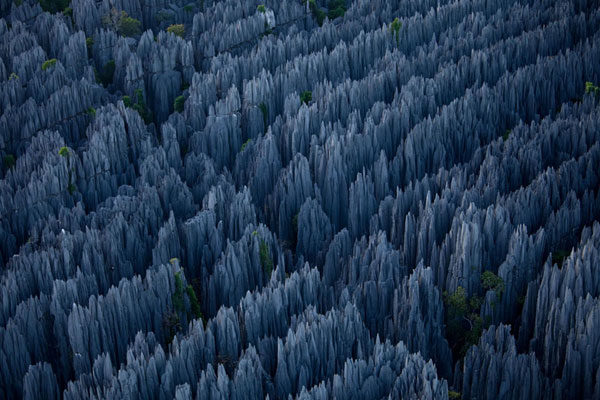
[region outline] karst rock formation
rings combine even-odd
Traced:
[[[286,399],[502,399],[600,399],[600,4],[595,0],[13,0],[0,0],[0,399]]]

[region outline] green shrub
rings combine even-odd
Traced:
[[[64,146],[59,149],[58,154],[63,157],[68,157],[70,154],[69,149],[66,147]]]
[[[192,314],[197,319],[202,319],[203,321],[203,316],[201,310],[200,305],[195,292],[192,286],[188,285],[186,289],[186,293],[190,301]]]
[[[185,34],[185,28],[183,24],[174,24],[167,27],[166,31],[170,33],[174,34],[183,38],[184,38]]]
[[[313,16],[317,22],[319,26],[322,26],[324,20],[326,16],[325,12],[319,8],[315,1],[316,0],[309,0],[309,7]]]
[[[312,100],[312,92],[310,91],[305,91],[301,93],[300,98],[301,102],[302,102],[308,105]]]
[[[489,320],[484,321],[480,315],[481,307],[484,300],[482,297],[474,295],[470,297],[466,296],[465,288],[459,287],[453,294],[444,293],[445,316],[446,322],[446,335],[454,355],[456,359],[463,358],[470,346],[477,344],[483,331],[489,324]],[[503,280],[491,271],[485,271],[480,277],[483,290],[494,290],[500,299],[505,287]]]
[[[149,109],[148,110],[145,104],[146,103],[136,103],[131,107],[136,111],[137,111],[144,121],[146,125],[151,123],[153,118],[151,113]]]
[[[73,195],[74,191],[75,193],[76,187],[72,182],[69,182],[68,187],[67,185],[67,189],[69,193],[69,194]]]
[[[335,18],[341,17],[345,14],[346,8],[346,1],[344,0],[330,0],[328,4],[328,11],[327,15],[330,20],[337,19]]]
[[[257,11],[259,12],[264,13],[266,12],[266,8],[265,5],[261,4],[257,6]]]
[[[94,41],[93,37],[87,37],[86,40],[86,46],[88,50],[91,50],[93,46],[94,42]]]
[[[260,38],[262,38],[269,35],[273,33],[273,29],[265,19],[264,26],[264,32],[260,34]]]
[[[589,81],[585,83],[585,92],[588,94],[592,93],[592,94],[596,95],[600,95],[600,89],[599,87],[594,85],[593,82],[589,82]]]
[[[444,302],[446,311],[445,315],[446,319],[446,329],[447,337],[455,358],[462,358],[470,346],[477,343],[483,330],[484,324],[482,319],[479,315],[479,309],[482,303],[482,299],[476,296],[468,299],[464,288],[458,287],[456,291],[450,295],[444,292]]]
[[[43,71],[45,71],[49,68],[54,67],[57,61],[56,57],[43,62],[41,67]]]
[[[69,6],[70,2],[70,0],[40,0],[40,5],[43,11],[45,11],[51,13],[55,13],[60,12],[64,10]]]
[[[506,141],[507,141],[511,133],[511,130],[507,129],[503,135],[503,140]]]
[[[252,139],[247,139],[242,145],[240,149],[240,152],[243,152],[248,145],[252,142]]]
[[[266,131],[267,130],[268,122],[268,110],[267,105],[263,102],[262,101],[259,105],[259,110],[260,108],[263,118],[263,122],[265,130]]]
[[[130,37],[139,35],[141,32],[141,22],[135,18],[129,17],[125,11],[120,11],[113,7],[108,13],[102,17],[102,23],[108,28],[116,30],[120,35]]]
[[[87,113],[93,117],[97,116],[96,115],[96,111],[95,108],[91,107],[87,109]]]
[[[343,17],[345,13],[345,8],[341,7],[336,7],[338,8],[328,10],[328,11],[327,15],[330,20],[333,20],[339,17]]]
[[[180,319],[178,314],[173,312],[166,312],[163,319],[163,325],[165,333],[165,338],[166,344],[171,343],[176,334],[182,329]]]
[[[142,89],[135,89],[134,94],[133,101],[130,96],[123,96],[122,100],[125,106],[133,109],[137,111],[147,125],[152,122],[153,118],[151,111],[147,107],[144,98]]]
[[[7,170],[13,167],[16,163],[16,161],[14,155],[10,154],[8,154],[4,156],[3,161],[6,171]]]
[[[134,18],[128,16],[126,12],[122,11],[121,17],[117,24],[117,30],[121,35],[129,37],[136,36],[141,33],[141,22]]]
[[[485,271],[481,276],[481,283],[484,290],[494,290],[498,295],[501,299],[505,286],[504,281],[497,275],[490,271]]]
[[[465,289],[459,286],[454,293],[447,297],[448,312],[448,316],[452,319],[457,318],[462,318],[468,312],[468,307]]]
[[[168,22],[174,20],[175,17],[174,14],[165,10],[162,10],[155,14],[155,19],[158,24],[162,24],[164,22]],[[156,37],[155,40],[156,42]]]
[[[390,28],[390,32],[392,32],[396,38],[397,43],[399,44],[399,33],[401,26],[402,28],[402,24],[400,21],[398,17],[396,17],[391,24],[389,30]]]
[[[327,4],[328,9],[334,9],[340,7],[346,8],[346,0],[329,0],[328,5]]]
[[[461,394],[462,393],[450,390],[448,392],[448,398],[452,400],[461,400],[462,398]]]
[[[132,108],[138,112],[146,124],[151,123],[153,118],[151,111],[147,107],[143,95],[142,89],[136,89],[134,93],[136,99],[136,103],[132,105]]]
[[[183,7],[184,11],[190,13],[194,11],[195,5],[193,3],[189,3]]]
[[[63,15],[64,15],[70,18],[73,18],[73,11],[71,7],[67,7],[62,11]]]
[[[115,61],[113,60],[109,60],[103,67],[101,71],[102,72],[97,73],[97,78],[105,87],[111,84],[112,84],[115,70]]]
[[[184,111],[184,107],[185,99],[183,95],[176,97],[174,101],[174,110],[177,112],[181,113]]]
[[[16,73],[12,72],[9,77],[9,80],[18,79],[19,79],[19,77]]]
[[[271,257],[269,248],[267,244],[264,240],[260,240],[259,253],[261,264],[265,273],[268,279],[270,277],[273,270],[273,262]]]

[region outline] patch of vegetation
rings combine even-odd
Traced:
[[[59,149],[58,154],[63,157],[68,157],[70,154],[69,149],[66,147],[64,146]]]
[[[195,7],[194,3],[190,3],[186,5],[183,8],[185,12],[191,13],[193,12]]]
[[[182,38],[184,38],[185,34],[185,28],[183,24],[174,24],[167,27],[166,31]]]
[[[399,44],[399,33],[401,26],[402,28],[402,24],[400,21],[398,17],[396,17],[391,24],[389,30],[390,28],[390,32],[393,33],[396,39],[398,46]]]
[[[134,18],[130,17],[122,10],[122,14],[117,25],[117,30],[121,35],[129,37],[138,36],[141,32],[141,22]]]
[[[481,279],[482,287],[486,290],[494,290],[498,296],[500,300],[505,288],[504,280],[498,276],[490,271],[486,271],[481,275]]]
[[[264,26],[265,31],[261,34],[260,35],[261,39],[262,38],[273,33],[273,29],[269,26],[268,22],[265,21]]]
[[[64,10],[69,6],[70,2],[70,0],[40,0],[40,5],[43,11],[47,12],[52,13],[62,12]]]
[[[57,61],[56,57],[43,62],[41,67],[43,71],[45,71],[50,68],[55,66]]]
[[[73,195],[74,191],[75,193],[76,188],[75,184],[74,184],[71,182],[68,183],[67,189],[70,195]]]
[[[155,14],[155,19],[158,24],[160,24],[163,22],[171,21],[175,19],[173,13],[162,10]],[[155,36],[155,40],[156,42],[156,38]]]
[[[447,336],[455,359],[463,358],[466,352],[471,345],[476,344],[484,328],[483,320],[479,315],[479,308],[481,304],[481,299],[476,297],[471,299],[467,298],[465,289],[459,286],[453,294],[444,293],[444,301],[446,308],[446,318]]]
[[[312,14],[319,26],[323,26],[322,25],[326,16],[326,14],[323,10],[319,8],[315,1],[316,0],[309,0],[309,7]]]
[[[186,82],[183,82],[181,86],[181,90],[182,92],[186,90],[190,87],[190,84]]]
[[[346,1],[344,0],[330,0],[328,4],[328,11],[327,15],[330,20],[337,19],[335,18],[341,17],[345,14],[346,8]]]
[[[449,294],[445,291],[443,295],[444,299],[447,337],[451,347],[455,359],[462,359],[471,345],[477,344],[483,331],[489,324],[489,320],[484,321],[480,316],[480,312],[483,302],[483,298],[475,295],[470,297],[466,297],[466,292],[464,288],[458,287],[454,293]],[[485,271],[480,277],[483,290],[494,290],[500,299],[505,288],[505,284],[503,280],[491,271]]]
[[[11,168],[16,164],[16,160],[13,154],[8,154],[4,156],[3,161],[4,166],[6,170],[10,169]]]
[[[267,130],[268,122],[268,110],[267,105],[263,102],[262,101],[259,105],[259,110],[260,108],[263,118],[263,120],[265,131]]]
[[[260,240],[259,253],[261,264],[265,273],[267,277],[270,277],[273,270],[274,265],[271,256],[269,248],[267,244],[264,240]]]
[[[86,40],[86,46],[88,50],[92,50],[93,44],[94,44],[94,40],[93,37],[87,37]]]
[[[266,11],[266,9],[265,5],[261,4],[257,6],[257,11],[263,13],[263,15]]]
[[[503,135],[503,137],[502,135],[504,141],[507,141],[511,133],[511,130],[507,129]]]
[[[202,314],[199,302],[196,295],[195,291],[191,285],[188,285],[186,289],[186,293],[190,301],[192,313],[195,319],[202,319],[204,322],[204,318]]]
[[[72,19],[73,17],[73,11],[71,7],[67,7],[62,11],[63,15]]]
[[[243,152],[248,145],[252,142],[252,139],[247,139],[242,145],[240,149],[240,152]],[[254,232],[256,232],[255,230]]]
[[[452,400],[461,400],[462,398],[461,394],[462,393],[450,390],[448,392],[448,398]]]
[[[138,20],[129,16],[125,11],[119,11],[113,7],[107,15],[103,16],[102,23],[107,27],[113,29],[122,36],[131,37],[141,34],[141,22]]]
[[[94,117],[96,116],[96,112],[95,108],[91,107],[87,109],[87,113],[91,116]]]
[[[146,124],[150,124],[153,120],[152,112],[147,108],[144,98],[142,89],[135,89],[134,95],[135,103],[130,96],[123,96],[122,100],[125,106],[133,109],[137,111],[140,115]]]
[[[301,102],[302,102],[308,105],[312,100],[312,92],[310,91],[305,91],[301,93],[300,98]]]
[[[180,271],[175,273],[175,291],[172,296],[173,309],[176,315],[183,313],[185,311],[184,294],[187,295],[190,302],[191,314],[187,313],[188,318],[192,316],[197,319],[203,319],[203,317],[198,299],[194,289],[190,284],[184,287],[182,275],[184,272]],[[177,260],[176,258],[170,260]]]
[[[182,328],[181,324],[180,319],[177,313],[173,312],[166,312],[163,318],[163,326],[165,333],[165,338],[166,344],[170,344],[175,336]]]
[[[115,70],[115,61],[113,60],[109,60],[103,67],[101,71],[96,74],[97,79],[101,82],[104,87],[108,86],[113,83],[113,79]]]
[[[174,101],[174,111],[181,113],[184,111],[184,107],[185,99],[183,95],[176,97]]]
[[[600,88],[589,81],[585,83],[585,93],[588,94],[593,94],[597,96],[600,95]]]
[[[181,277],[181,271],[175,273],[175,291],[172,296],[173,307],[176,312],[180,313],[184,311],[184,300],[183,293],[184,295],[183,281]]]
[[[18,79],[19,79],[19,77],[16,73],[12,72],[9,77],[9,80]]]
[[[144,99],[142,89],[138,89],[134,92],[137,98],[137,102],[131,107],[138,112],[147,125],[153,120],[151,111],[147,107]]]

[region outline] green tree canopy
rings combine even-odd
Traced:
[[[166,31],[170,33],[174,34],[183,38],[184,38],[185,34],[185,28],[183,24],[174,24],[167,27]]]
[[[61,12],[66,9],[69,5],[70,4],[70,0],[40,0],[40,5],[43,11],[49,12],[50,13],[54,13]]]

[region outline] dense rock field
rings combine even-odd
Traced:
[[[600,7],[597,0],[315,0],[0,0],[0,399],[464,399],[600,399]]]

